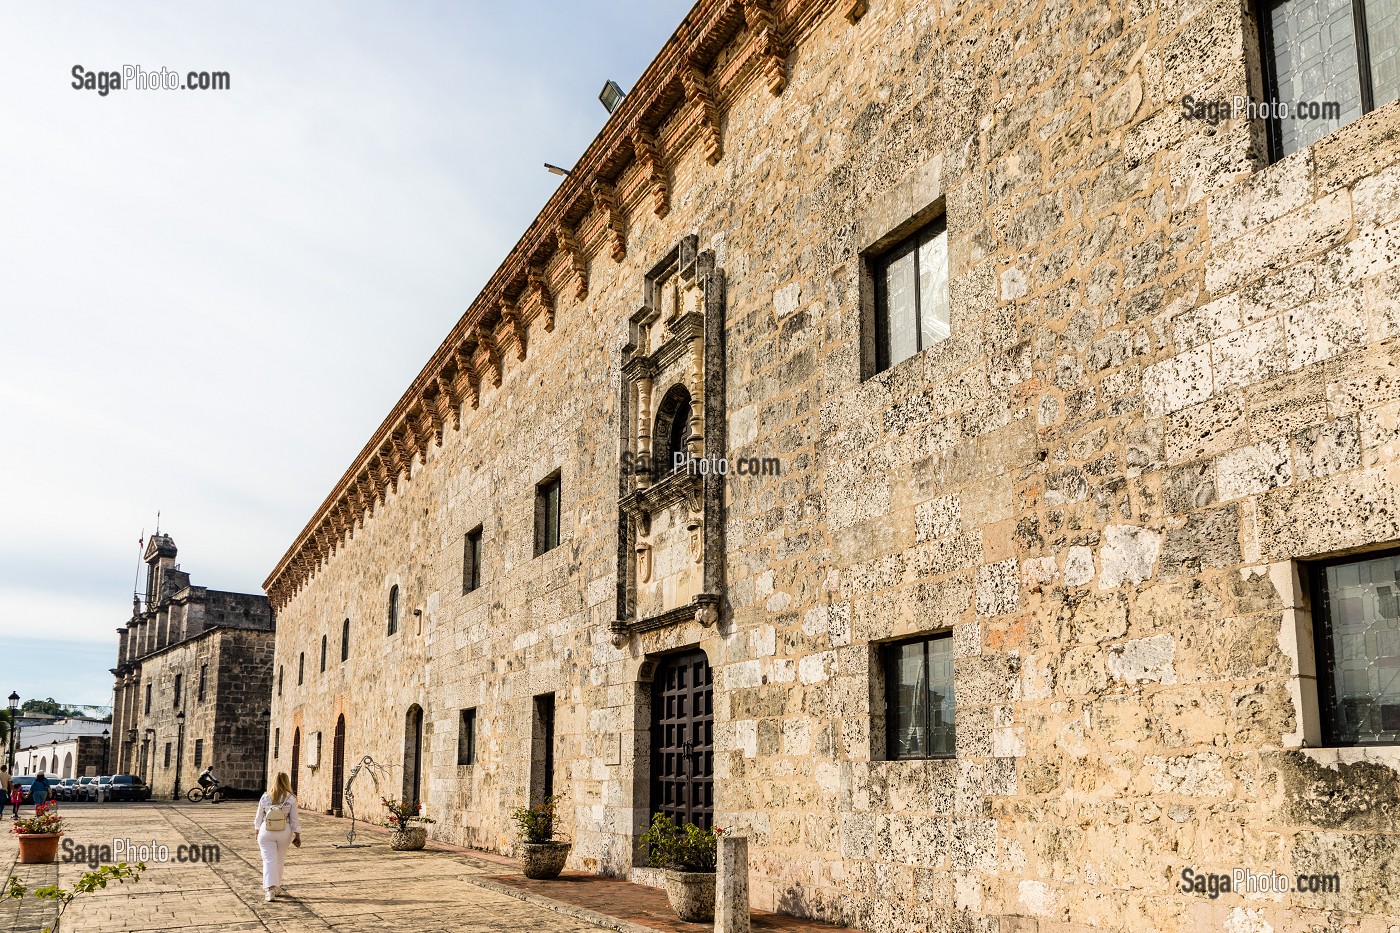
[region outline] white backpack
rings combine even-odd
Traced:
[[[281,805],[270,805],[264,819],[264,829],[270,832],[281,832],[286,830],[288,823],[286,809]]]

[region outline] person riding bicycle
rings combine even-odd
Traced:
[[[214,775],[212,769],[212,764],[201,772],[198,778],[198,782],[201,787],[207,789],[217,787],[220,783]]]

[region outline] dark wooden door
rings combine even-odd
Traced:
[[[334,734],[333,745],[331,804],[333,815],[340,816],[343,806],[345,745],[345,720],[343,714],[338,718]]]
[[[680,826],[690,821],[705,829],[712,825],[713,803],[713,692],[711,671],[704,651],[693,651],[667,657],[660,662],[653,685],[653,710],[651,764],[651,811],[668,814]]]

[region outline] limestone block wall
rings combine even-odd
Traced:
[[[628,205],[626,258],[590,252],[586,299],[557,284],[554,331],[531,330],[528,355],[505,357],[503,378],[421,457],[280,612],[276,659],[285,685],[272,706],[284,768],[294,730],[325,736],[319,764],[298,774],[304,806],[330,806],[330,735],[345,715],[348,765],[367,753],[386,766],[382,787],[401,793],[408,709],[424,709],[425,798],[436,838],[499,850],[510,846],[509,810],[529,800],[533,697],[556,696],[555,779],[575,868],[625,875],[647,812],[651,662],[666,651],[700,645],[716,673],[716,824],[749,836],[756,904],[884,930],[1382,930],[1400,911],[1390,870],[1399,855],[1396,752],[1320,748],[1307,649],[1311,607],[1296,562],[1400,541],[1396,440],[1400,433],[1400,104],[1387,106],[1275,165],[1264,159],[1260,125],[1183,120],[1180,97],[1227,97],[1258,87],[1254,23],[1238,3],[932,3],[877,0],[853,24],[834,6],[790,57],[782,95],[756,83],[725,104],[722,158],[712,165],[698,145],[673,157],[669,215]],[[725,274],[729,454],[781,459],[781,474],[726,482],[725,612],[714,629],[688,622],[610,642],[616,606],[619,356],[647,269],[690,232]],[[869,256],[916,221],[943,212],[949,229],[951,338],[872,376]],[[954,639],[957,757],[929,762],[885,761],[880,644],[914,633],[948,631]],[[1338,873],[1340,892],[1213,899],[1179,890],[1181,869]],[[534,486],[557,470],[563,485],[562,545],[533,555]],[[462,538],[483,525],[482,587],[462,593]],[[459,715],[477,709],[476,763],[458,764]],[[388,592],[402,593],[398,633],[386,634]],[[349,661],[338,660],[343,619],[353,626]]]

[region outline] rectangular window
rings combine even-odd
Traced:
[[[304,652],[299,654],[297,682],[299,686],[304,684]]]
[[[274,729],[273,748],[272,758],[276,759],[279,757],[280,747],[280,728]]]
[[[350,647],[350,621],[348,618],[343,621],[342,629],[341,650],[341,661],[342,663],[348,660]]]
[[[164,746],[164,767],[168,769],[171,765],[171,743],[167,742]]]
[[[193,764],[194,768],[198,769],[202,768],[203,762],[203,739],[196,739],[194,743],[194,755]]]
[[[476,728],[476,708],[461,710],[460,717],[458,749],[458,765],[471,765],[475,764],[476,750],[475,732]]]
[[[872,271],[875,282],[876,371],[883,371],[947,338],[950,333],[947,234],[944,218],[940,217],[894,247],[873,262]]]
[[[480,577],[483,527],[479,525],[465,536],[464,543],[463,568],[463,594],[471,592],[480,587]]]
[[[176,674],[174,678],[173,695],[173,707],[177,709],[181,706],[182,678],[182,674]]]
[[[1319,662],[1319,688],[1325,741],[1330,745],[1350,746],[1400,744],[1400,578],[1400,553],[1324,564],[1314,569],[1313,585],[1320,598],[1315,604],[1315,632]]]
[[[535,555],[538,556],[556,547],[560,542],[560,498],[561,486],[560,475],[557,473],[538,485],[536,489],[535,506]]]
[[[324,673],[327,665],[327,636],[323,634],[321,641],[320,658],[320,672]]]
[[[284,671],[283,667],[279,665],[278,669],[277,686],[277,693],[278,697],[282,697],[283,687],[283,679]]]
[[[1261,28],[1265,49],[1266,93],[1271,104],[1285,105],[1288,111],[1270,118],[1270,154],[1275,160],[1306,147],[1359,117],[1400,97],[1400,0],[1282,0],[1261,5]]]
[[[207,672],[207,665],[201,665],[198,684],[197,698],[198,702],[204,702],[206,690]]]
[[[147,683],[145,693],[144,713],[148,715],[151,713],[152,705],[152,689],[153,685],[151,683]]]
[[[955,753],[955,715],[953,685],[953,658],[951,633],[909,640],[885,646],[882,650],[886,699],[886,758],[891,759],[923,759],[952,757]]]

